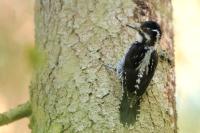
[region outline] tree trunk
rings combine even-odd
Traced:
[[[108,64],[115,65],[122,56],[126,50],[134,40],[135,32],[129,29],[124,25],[147,20],[153,20],[158,22],[162,26],[163,35],[158,52],[168,57],[174,62],[173,36],[172,21],[172,8],[171,1],[161,0],[148,0],[146,1],[140,0],[61,0],[57,1],[51,0],[36,0],[35,7],[35,18],[36,46],[45,56],[46,61],[42,68],[36,71],[31,84],[30,91],[32,106],[31,128],[33,133],[46,133],[75,132],[94,133],[103,132],[108,133],[112,132],[121,133],[125,132],[146,133],[177,133],[176,116],[176,106],[174,94],[175,92],[175,78],[174,65],[169,61],[160,59],[155,75],[148,88],[147,93],[143,96],[140,109],[140,113],[137,117],[137,121],[130,127],[125,127],[120,123],[119,116],[119,108],[120,100],[122,95],[121,86],[115,74],[105,68],[104,64]]]

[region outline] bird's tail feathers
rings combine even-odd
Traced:
[[[129,125],[127,126],[134,124],[134,123],[136,120],[137,115],[139,112],[140,102],[137,97],[137,96],[131,93],[131,94],[127,91],[125,90],[124,94],[123,94],[120,106],[120,120],[123,124],[124,125]]]

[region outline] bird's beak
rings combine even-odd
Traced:
[[[135,25],[131,25],[127,24],[126,26],[130,28],[134,29],[138,31],[140,31],[140,27],[142,25],[138,23],[133,24]]]

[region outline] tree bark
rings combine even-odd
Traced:
[[[61,0],[57,1],[49,0],[36,0],[35,7],[35,17],[36,47],[45,55],[46,63],[35,72],[30,88],[32,111],[31,122],[30,126],[33,133],[59,133],[63,132],[106,133],[114,132],[119,133],[127,132],[146,133],[177,133],[176,114],[176,106],[174,94],[175,92],[175,75],[173,61],[174,63],[174,54],[172,20],[172,6],[170,0],[148,0],[146,1],[138,0]],[[137,117],[137,121],[130,127],[125,127],[120,123],[119,116],[119,108],[120,100],[122,95],[121,86],[114,72],[108,71],[103,64],[108,64],[115,65],[122,56],[126,50],[134,40],[135,32],[129,29],[124,25],[136,22],[141,22],[147,20],[153,20],[158,22],[162,26],[163,36],[157,52],[164,54],[165,59],[170,59],[170,61],[160,59],[155,75],[148,88],[147,93],[143,96],[140,109],[140,113]]]

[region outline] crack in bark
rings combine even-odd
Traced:
[[[62,47],[60,46],[58,54],[56,60],[54,64],[56,64],[54,66],[50,71],[48,75],[49,79],[50,78],[52,74],[55,69],[59,64],[59,59],[61,55],[62,49]]]
[[[64,5],[64,1],[63,0],[59,0],[60,2],[59,1],[60,5],[60,11],[62,11]]]
[[[150,111],[149,115],[150,115],[151,122],[154,128],[154,130],[156,126],[154,122]],[[150,103],[149,96],[148,92],[146,92],[147,96],[147,99],[151,110],[152,110],[151,101]]]
[[[159,103],[155,95],[154,94],[152,89],[150,90],[156,102],[156,103],[160,105],[160,101]],[[166,122],[165,119],[164,115],[162,110],[160,110],[160,114],[162,115],[164,126]],[[160,107],[161,109],[161,106]]]

